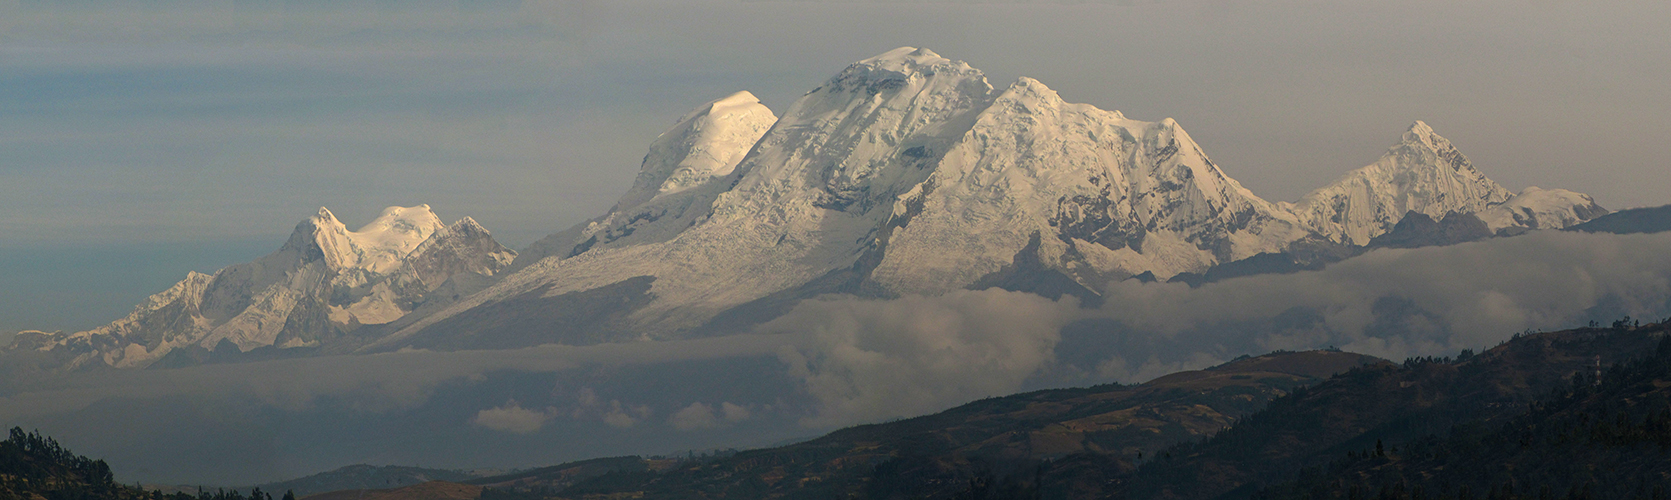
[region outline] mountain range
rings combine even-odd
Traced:
[[[455,350],[673,339],[745,333],[806,298],[833,293],[882,298],[997,287],[1095,303],[1104,284],[1127,279],[1210,281],[1200,276],[1260,273],[1259,261],[1277,259],[1302,267],[1329,260],[1294,255],[1339,256],[1378,246],[1409,246],[1572,226],[1608,213],[1585,194],[1533,187],[1515,194],[1487,178],[1449,141],[1418,120],[1377,160],[1291,202],[1264,201],[1227,175],[1173,119],[1146,122],[1084,104],[1069,103],[1039,81],[1023,77],[998,90],[979,70],[924,49],[904,47],[853,63],[777,115],[745,91],[696,107],[652,143],[632,186],[607,213],[544,238],[518,253],[505,248],[470,218],[445,226],[428,207],[392,207],[358,231],[350,231],[326,209],[300,223],[276,253],[208,275],[193,273],[107,326],[79,333],[22,333],[7,351],[41,358],[46,366],[143,368],[271,356],[377,352],[411,348]],[[1403,224],[1409,232],[1453,237],[1385,237]]]

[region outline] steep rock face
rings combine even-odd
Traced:
[[[1484,176],[1449,141],[1438,135],[1425,123],[1418,121],[1405,132],[1400,143],[1393,146],[1373,164],[1353,171],[1333,182],[1306,195],[1290,207],[1318,233],[1330,241],[1364,246],[1374,237],[1391,230],[1404,214],[1414,211],[1438,220],[1450,212],[1477,213],[1509,199],[1512,193]]]
[[[300,223],[280,250],[256,260],[228,267],[212,275],[193,273],[170,289],[152,296],[126,317],[99,328],[65,335],[38,344],[35,349],[67,349],[81,353],[72,365],[99,362],[118,367],[144,367],[178,348],[196,346],[212,350],[225,343],[244,351],[262,347],[297,347],[314,345],[360,327],[395,321],[423,302],[426,294],[463,275],[493,275],[508,266],[515,253],[497,244],[480,225],[468,218],[445,227],[426,204],[415,207],[392,207],[358,231],[350,231],[327,209]]]

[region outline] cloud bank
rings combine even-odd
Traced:
[[[481,410],[470,422],[485,428],[518,434],[527,434],[537,431],[556,415],[551,409],[540,411],[536,411],[523,408],[513,400],[503,406]]]
[[[628,367],[678,362],[773,355],[780,346],[797,340],[793,335],[767,336],[744,335],[691,341],[574,346],[549,345],[515,350],[442,352],[415,350],[370,355],[317,357],[225,365],[207,365],[181,369],[103,371],[70,375],[23,387],[0,383],[0,419],[11,420],[80,409],[108,398],[134,398],[151,399],[178,396],[251,396],[275,408],[291,411],[307,410],[323,397],[350,401],[361,411],[374,413],[414,407],[425,403],[439,384],[482,377],[484,373],[503,371],[532,372],[563,372],[595,367]],[[588,408],[610,404],[593,400]]]
[[[1029,388],[1143,381],[1170,372],[1211,366],[1244,354],[1334,347],[1395,360],[1490,347],[1521,331],[1562,329],[1628,315],[1657,318],[1671,312],[1671,234],[1621,235],[1539,232],[1530,235],[1444,247],[1403,250],[1380,250],[1313,272],[1232,279],[1192,289],[1182,284],[1118,282],[1105,286],[1105,306],[1094,311],[1028,294],[991,290],[886,300],[834,297],[805,302],[789,314],[764,326],[764,331],[793,331],[809,336],[807,342],[783,349],[780,357],[818,403],[816,412],[801,422],[814,427],[853,424],[928,413],[985,396],[1008,394]]]
[[[767,331],[803,331],[811,338],[799,347],[782,349],[779,356],[819,402],[816,413],[802,421],[810,427],[834,426],[930,412],[956,403],[1010,392],[1028,377],[1051,362],[1061,327],[1078,315],[1075,301],[1057,302],[1031,294],[990,290],[986,291],[960,291],[936,297],[911,296],[889,301],[831,298],[805,301],[785,316],[762,326]]]

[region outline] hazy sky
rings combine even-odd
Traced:
[[[1023,75],[1039,79],[1073,102],[1088,103],[1142,120],[1177,119],[1225,171],[1268,200],[1289,200],[1375,158],[1415,119],[1425,120],[1460,147],[1485,174],[1515,190],[1531,185],[1586,191],[1608,208],[1665,204],[1671,128],[1671,7],[1662,2],[1170,1],[977,2],[367,1],[161,1],[145,2],[0,1],[0,329],[84,329],[119,317],[143,296],[167,287],[190,270],[207,272],[275,250],[296,222],[326,205],[353,227],[366,222],[383,206],[428,203],[446,220],[472,215],[513,248],[603,212],[629,184],[650,140],[690,108],[737,90],[751,90],[776,112],[853,61],[903,45],[922,46],[983,69],[998,88]]]

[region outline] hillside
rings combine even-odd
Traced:
[[[1340,351],[1283,352],[1243,358],[1209,369],[1176,373],[1142,384],[1047,390],[975,401],[937,414],[840,430],[813,440],[780,447],[689,459],[604,458],[458,482],[432,481],[390,489],[346,489],[310,498],[459,499],[650,498],[1080,498],[1181,499],[1232,498],[1290,499],[1417,498],[1633,498],[1651,498],[1671,487],[1671,374],[1671,324],[1642,325],[1627,318],[1611,325],[1547,333],[1525,333],[1482,353],[1464,351],[1456,358],[1412,358],[1400,364]],[[0,498],[156,498],[160,495],[116,484],[104,463],[74,455],[45,437],[15,429],[0,451]],[[232,491],[194,498],[246,498]]]
[[[0,500],[273,500],[273,496],[255,487],[248,496],[237,490],[198,491],[196,495],[181,492],[165,493],[117,483],[110,468],[104,461],[78,455],[60,445],[55,439],[14,427],[10,431],[7,439],[0,442]],[[295,496],[287,491],[280,500],[295,500]]]
[[[1363,364],[1386,364],[1375,358],[1349,353],[1315,351],[1246,358],[1206,370],[1176,373],[1136,386],[1109,385],[1077,389],[1047,390],[974,402],[934,415],[840,430],[812,441],[771,449],[745,451],[729,457],[685,463],[668,470],[619,470],[563,488],[528,477],[516,485],[500,483],[514,490],[551,492],[564,498],[617,495],[653,498],[783,498],[847,496],[933,498],[953,496],[984,473],[1073,456],[1093,456],[1107,473],[1128,472],[1144,453],[1150,455],[1173,444],[1211,435],[1289,391]]]
[[[144,498],[146,493],[131,487],[115,483],[113,474],[105,462],[77,455],[61,446],[54,440],[35,433],[26,433],[19,428],[12,428],[6,441],[0,442],[0,499],[63,499],[102,498],[115,499]]]
[[[1636,328],[1627,323],[1615,328],[1591,328],[1522,336],[1476,356],[1466,352],[1458,360],[1412,359],[1400,366],[1380,365],[1355,370],[1272,403],[1271,407],[1206,442],[1174,448],[1105,492],[1132,498],[1209,498],[1246,496],[1262,487],[1275,484],[1305,468],[1322,466],[1350,451],[1372,450],[1378,441],[1393,446],[1447,431],[1458,425],[1495,425],[1526,411],[1532,402],[1568,385],[1575,374],[1594,371],[1598,356],[1603,364],[1622,363],[1653,352],[1668,330],[1664,323]]]
[[[1457,358],[1418,358],[1396,364],[1352,354],[1328,352],[1284,353],[1244,359],[1206,370],[1174,374],[1140,385],[1051,390],[983,400],[929,416],[845,429],[806,443],[681,464],[665,471],[620,469],[566,486],[537,487],[537,478],[510,489],[537,498],[1095,498],[1169,499],[1246,498],[1256,493],[1275,498],[1302,498],[1314,490],[1327,493],[1314,498],[1366,498],[1361,494],[1410,478],[1441,478],[1476,470],[1456,464],[1495,459],[1519,470],[1593,470],[1613,464],[1625,471],[1660,474],[1658,438],[1671,406],[1662,405],[1671,381],[1648,355],[1666,350],[1667,325],[1620,321],[1612,327],[1525,334],[1480,354],[1465,351]],[[1539,425],[1566,429],[1532,439],[1533,453],[1478,443],[1514,442]],[[1561,493],[1576,483],[1523,474],[1517,488],[1546,483]],[[1601,366],[1621,365],[1600,378],[1606,383],[1592,390],[1599,358]],[[1492,485],[1487,482],[1473,490],[1482,496]],[[1598,482],[1617,475],[1587,475]]]
[[[343,467],[313,475],[289,480],[258,485],[266,491],[294,491],[299,497],[332,491],[384,489],[410,486],[433,481],[462,482],[479,477],[463,471],[397,466],[377,466],[358,464]]]
[[[335,491],[304,497],[304,500],[474,500],[482,497],[483,489],[479,486],[441,481],[431,481],[413,485],[390,489],[362,489]]]
[[[1444,433],[1432,434],[1389,447],[1379,441],[1374,449],[1351,451],[1327,466],[1304,471],[1296,481],[1264,490],[1255,497],[1265,499],[1343,499],[1373,494],[1378,498],[1405,499],[1437,497],[1540,498],[1666,498],[1671,485],[1671,364],[1671,340],[1662,340],[1652,355],[1611,366],[1604,372],[1578,372],[1569,387],[1558,387],[1551,395],[1530,404],[1524,412],[1499,426],[1476,423],[1461,424]]]

